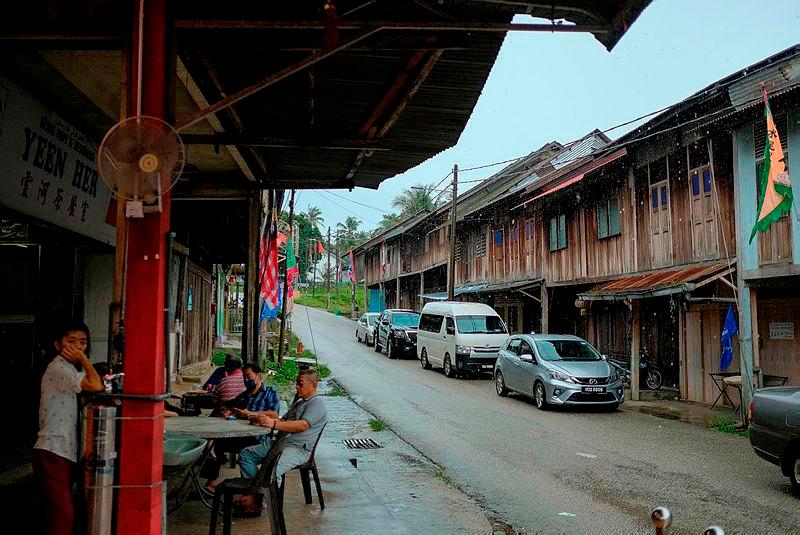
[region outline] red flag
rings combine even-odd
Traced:
[[[277,243],[279,247],[282,244],[287,243],[287,237],[283,234],[279,232],[277,234]]]
[[[349,279],[353,282],[356,282],[356,276],[354,266],[353,252],[351,247],[349,255],[350,265],[348,271],[348,275]]]
[[[320,254],[324,254],[324,248],[321,242],[322,241],[318,241],[317,246],[317,250]]]
[[[278,247],[274,217],[270,223],[269,231],[262,238],[260,256],[260,262],[262,269],[262,276],[261,293],[266,303],[267,308],[271,311],[277,309],[279,305],[278,272]]]

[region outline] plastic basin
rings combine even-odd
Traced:
[[[166,467],[172,467],[188,465],[192,464],[201,456],[206,445],[206,440],[201,438],[180,435],[178,434],[166,433],[165,436],[163,458],[163,465]]]

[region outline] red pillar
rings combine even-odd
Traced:
[[[154,214],[147,214],[144,219],[130,220],[128,240],[128,256],[125,303],[124,393],[151,396],[162,394],[165,388],[164,312],[166,277],[166,235],[169,229],[170,195],[162,197],[163,212]],[[121,421],[120,469],[117,534],[161,534],[163,437],[163,401],[125,399],[122,404],[125,419]],[[164,118],[166,114],[167,76],[167,33],[166,0],[137,0],[131,51],[131,94],[129,115],[141,114]],[[139,82],[137,73],[141,73],[141,91],[137,90]],[[141,48],[141,67],[137,68]]]

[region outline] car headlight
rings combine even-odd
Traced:
[[[548,374],[551,379],[565,382],[574,383],[575,381],[573,377],[564,373],[554,370],[548,370]]]
[[[397,330],[396,332],[395,330],[395,335],[400,337],[408,339],[408,335],[406,331],[402,330]]]
[[[461,345],[456,345],[456,352],[457,354],[468,355],[470,354],[472,350],[471,346]]]

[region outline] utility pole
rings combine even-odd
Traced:
[[[448,300],[454,300],[455,273],[455,259],[456,237],[457,205],[458,164],[454,164],[453,170],[451,222],[450,227],[450,252],[448,266]]]
[[[288,253],[285,259],[285,275],[283,287],[280,330],[279,335],[278,360],[279,365],[283,365],[283,353],[285,332],[286,314],[286,309],[288,289]],[[289,220],[290,230],[293,223],[294,208],[295,190],[292,190],[290,200]]]
[[[337,230],[336,243],[336,252],[335,250],[336,258],[336,293],[335,291],[336,301],[338,306],[339,295],[340,277],[341,264],[340,253],[340,246],[341,232]]]
[[[331,270],[330,261],[331,233],[331,228],[328,226],[327,237],[327,247],[326,251],[327,263],[326,273],[327,277],[326,285],[326,309],[330,309],[330,292],[331,276],[330,268]]]

